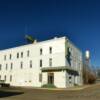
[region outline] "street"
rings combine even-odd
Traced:
[[[95,100],[100,100],[100,84],[96,85],[93,85],[84,89],[78,90],[52,90],[40,89],[24,88],[19,88],[7,89],[9,90],[4,89],[2,90],[7,92],[9,91],[13,93],[12,95],[10,92],[10,94],[3,97],[3,93],[2,96],[0,94],[1,99],[0,97],[0,100],[90,100],[88,99]]]

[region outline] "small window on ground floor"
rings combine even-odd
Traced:
[[[42,73],[40,73],[39,76],[39,82],[42,82]]]
[[[5,74],[4,79],[6,82],[6,76]]]
[[[10,75],[10,82],[12,82],[12,75]]]

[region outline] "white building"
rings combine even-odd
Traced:
[[[77,48],[65,37],[60,37],[62,38],[56,38],[49,40],[48,40],[41,42],[36,42],[32,44],[25,45],[9,49],[3,50],[0,51],[0,80],[5,80],[6,83],[10,83],[10,85],[15,86],[25,86],[40,87],[45,84],[53,84],[57,87],[60,88],[64,88],[76,85],[81,85],[83,84],[82,79],[82,55],[81,51]]]

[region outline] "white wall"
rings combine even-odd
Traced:
[[[6,83],[10,83],[11,85],[20,86],[41,86],[41,82],[39,82],[39,73],[41,73],[40,63],[40,59],[42,59],[43,63],[43,66],[41,67],[49,67],[49,58],[52,58],[52,67],[64,66],[65,64],[65,48],[64,44],[65,42],[65,38],[57,38],[59,39],[54,39],[42,42],[40,42],[33,44],[26,45],[9,49],[5,50],[1,50],[0,53],[0,64],[2,65],[2,69],[0,71],[1,79],[4,80],[4,76],[6,75],[7,79],[6,78]],[[49,47],[52,47],[52,54],[49,53]],[[42,48],[43,52],[42,56],[41,54],[40,56],[40,48]],[[33,65],[31,69],[30,66],[30,60],[32,60],[32,65]],[[21,64],[19,63],[23,62],[23,69],[20,68]],[[28,49],[30,53],[29,57],[27,57],[27,53]],[[10,75],[12,75],[12,82],[10,82]],[[13,63],[13,68],[11,71],[11,63]],[[23,58],[21,58],[21,52],[23,52]],[[9,59],[10,54],[12,55],[12,59]],[[8,68],[6,71],[6,64],[8,64]],[[17,58],[17,53],[19,53],[19,58]],[[6,60],[4,60],[4,55],[6,55]]]
[[[69,66],[67,65],[66,64],[65,54],[66,50],[66,46],[65,41],[66,43],[66,38],[64,37],[61,38],[53,39],[41,42],[39,42],[32,44],[25,45],[9,49],[3,50],[0,51],[0,64],[2,65],[2,69],[0,71],[1,79],[4,80],[4,78],[5,74],[7,78],[6,82],[12,84],[10,85],[21,86],[30,86],[39,87],[44,84],[47,83],[47,75],[46,73],[42,73],[41,71],[40,63],[40,59],[42,59],[43,64],[42,68],[47,67],[54,67]],[[54,72],[55,76],[54,77],[54,82],[57,87],[66,87],[66,77],[65,72],[61,71],[62,72]],[[43,79],[42,83],[40,82],[39,81],[39,73],[41,73],[43,74]],[[78,57],[77,56],[80,58],[81,57],[80,52],[77,51],[77,48],[72,50],[76,50],[77,52],[77,55],[74,57]],[[49,59],[52,58],[52,66],[49,66]],[[20,63],[23,62],[23,69],[20,68]],[[52,47],[52,51],[51,55],[49,52],[49,48]],[[40,51],[41,47],[43,51],[43,53],[44,54],[40,55]],[[27,57],[27,53],[28,49],[30,53],[29,57]],[[32,60],[32,68],[30,68],[30,60]],[[4,55],[8,56],[6,60],[4,60]],[[10,75],[12,75],[12,82],[10,82]],[[11,63],[13,63],[13,68],[11,71]],[[23,58],[21,58],[21,52],[23,52]],[[12,55],[12,59],[9,59],[10,54]],[[6,71],[6,64],[8,64],[8,68]],[[74,62],[73,61],[73,70],[75,66]],[[19,58],[17,58],[17,53],[19,53]],[[76,47],[70,46],[73,48],[75,48]],[[78,55],[78,54],[79,52],[79,56]],[[78,59],[77,60],[78,62]]]

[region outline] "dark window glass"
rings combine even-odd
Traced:
[[[40,60],[40,67],[42,67],[42,60]]]
[[[23,52],[21,52],[21,58],[23,58]]]
[[[5,74],[4,79],[6,82],[6,76]]]
[[[40,50],[40,55],[42,55],[42,47]]]
[[[39,77],[39,82],[42,82],[42,74],[40,72]]]
[[[12,56],[10,53],[10,58],[11,60]]]
[[[4,60],[6,60],[6,54],[4,57]]]
[[[11,63],[11,71],[13,68],[13,63]]]
[[[0,63],[0,71],[2,69],[2,65]]]
[[[30,55],[30,51],[28,49],[27,53],[27,57],[31,56]]]
[[[17,53],[17,58],[19,58],[19,53]]]
[[[30,62],[30,68],[32,68],[32,59]]]
[[[50,58],[49,61],[49,66],[52,66],[52,58]]]
[[[23,69],[23,62],[21,62],[21,69]]]
[[[6,71],[8,68],[8,64],[6,64]]]
[[[52,47],[50,47],[49,49],[50,55],[52,52]]]
[[[12,75],[10,75],[10,82],[12,82]]]

